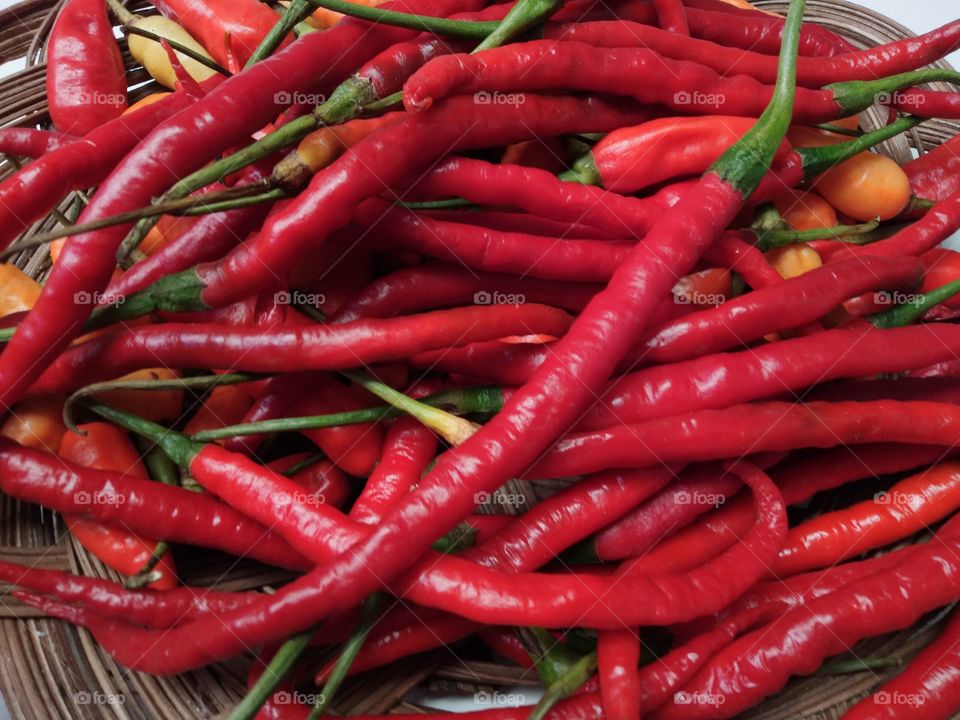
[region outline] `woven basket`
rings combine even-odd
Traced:
[[[158,678],[125,670],[100,651],[89,635],[64,623],[40,618],[35,611],[15,602],[0,585],[0,691],[13,718],[85,718],[152,719],[213,718],[226,712],[243,696],[249,657],[174,677]],[[469,644],[422,655],[386,669],[362,675],[345,683],[334,706],[337,715],[394,711],[416,712],[419,708],[402,700],[412,688],[428,692],[471,695],[481,689],[537,685],[535,676],[514,667],[495,663]],[[0,63],[22,59],[27,68],[0,80],[0,125],[43,126],[49,124],[44,87],[44,49],[59,3],[54,0],[29,0],[0,12]],[[56,515],[0,495],[0,559],[117,580],[117,576],[70,539]],[[895,670],[796,679],[784,691],[747,715],[752,719],[835,718]],[[906,28],[868,10],[841,0],[808,0],[807,18],[825,25],[860,46],[876,45],[911,35]],[[285,574],[251,563],[240,563],[206,552],[178,555],[178,566],[189,584],[232,590],[263,588],[288,579]],[[935,617],[908,631],[862,643],[856,649],[857,657],[894,656],[908,659],[933,638],[940,620]],[[960,122],[932,121],[882,145],[881,150],[902,163],[911,158],[911,148],[923,153],[960,131]],[[159,89],[125,52],[132,100]],[[50,262],[45,246],[13,258],[16,264],[35,277],[42,277]],[[53,228],[58,222],[50,216],[26,231],[25,238]],[[762,0],[758,6],[785,13],[787,2]],[[539,486],[516,494],[528,498],[549,493],[551,488]],[[0,164],[0,177],[13,171],[11,164]],[[143,13],[151,9],[133,2],[130,9]],[[864,118],[867,126],[880,120],[879,115]],[[60,207],[68,208],[74,200],[68,196]]]

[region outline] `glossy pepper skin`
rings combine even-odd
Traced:
[[[852,647],[859,640],[910,626],[927,612],[956,600],[960,593],[960,571],[956,553],[960,543],[953,538],[938,542],[932,542],[916,548],[903,563],[791,610],[775,623],[742,636],[716,655],[683,690],[723,699],[721,706],[667,705],[651,717],[664,719],[732,717],[780,689],[791,676],[810,674],[828,657]],[[879,606],[884,612],[873,612]]]
[[[686,10],[681,0],[652,0],[653,5],[656,13],[659,26],[664,30],[682,35],[689,35],[690,31],[687,19]]]
[[[81,433],[69,431],[62,438],[58,455],[65,460],[83,467],[112,471],[149,481],[149,476],[134,446],[125,432],[107,423],[95,422],[77,426]],[[157,540],[141,537],[120,526],[105,525],[81,516],[67,515],[65,520],[72,533],[88,550],[112,568],[126,575],[136,575],[144,566],[155,551]],[[157,590],[167,590],[177,585],[177,577],[171,553],[167,551],[155,567],[161,576],[149,586]]]
[[[138,368],[162,362],[167,367],[202,367],[212,361],[237,370],[260,372],[291,372],[305,370],[332,370],[356,367],[358,363],[375,363],[401,359],[415,353],[471,341],[489,340],[533,331],[558,336],[565,332],[571,320],[565,312],[544,306],[523,305],[497,307],[475,306],[395,318],[357,321],[335,326],[313,325],[271,329],[242,328],[234,329],[202,324],[168,324],[149,326],[130,331],[120,330],[99,336],[64,354],[39,381],[35,390],[68,387],[74,389],[98,380],[112,378]]]
[[[910,181],[911,188],[917,197],[935,201],[941,201],[960,190],[960,136],[956,136],[902,166]]]
[[[494,490],[529,464],[563,432],[592,400],[628,349],[633,335],[645,329],[654,299],[667,295],[676,277],[690,272],[703,251],[733,218],[766,169],[788,125],[792,109],[793,71],[803,3],[799,0],[791,7],[783,53],[783,71],[776,101],[741,148],[731,154],[656,225],[557,345],[557,354],[490,422],[455,450],[444,454],[415,491],[386,515],[373,533],[332,562],[298,579],[256,607],[222,616],[214,623],[204,619],[164,635],[98,620],[93,632],[104,640],[123,632],[127,649],[132,639],[157,643],[149,657],[137,657],[114,642],[105,643],[121,662],[155,672],[176,672],[235,654],[245,647],[289,636],[336,611],[350,606],[402,573],[441,535],[446,533],[474,509],[476,492]],[[747,544],[701,572],[661,586],[654,579],[644,590],[662,601],[641,605],[645,619],[631,618],[631,624],[645,624],[649,619],[710,612],[710,604],[735,596],[752,583],[756,562],[772,553],[783,537],[783,509],[778,494],[764,475],[745,473],[744,479],[757,491],[760,519]],[[357,202],[339,210],[345,223]],[[566,387],[562,403],[556,391]],[[327,196],[346,200],[333,191]]]
[[[46,88],[51,118],[60,132],[75,135],[85,135],[120,116],[127,105],[125,71],[119,48],[113,34],[105,3],[94,0],[69,0],[63,6],[54,23],[47,46],[47,67]]]
[[[189,109],[150,126],[153,131],[131,153],[129,145],[104,168],[114,168],[78,221],[89,222],[149,204],[155,196],[163,194],[175,180],[188,175],[227,148],[248,141],[249,136],[273,120],[282,109],[274,103],[278,93],[309,92],[345,76],[377,50],[413,36],[413,32],[346,19],[324,34],[310,33],[280,52],[223,82]],[[0,405],[10,406],[47,363],[77,335],[93,308],[73,301],[78,292],[94,295],[109,283],[115,266],[115,253],[128,229],[124,226],[73,236],[47,282],[38,304],[21,326],[20,338],[8,343],[0,360]],[[474,0],[405,0],[394,5],[399,9],[436,15],[475,8]],[[52,202],[63,193],[45,192],[34,186],[24,190],[30,197]],[[169,106],[164,100],[145,109]],[[316,73],[316,67],[324,67],[324,73]],[[6,217],[0,227],[9,227]]]
[[[158,9],[166,16],[175,20],[197,39],[222,67],[235,67],[245,65],[260,42],[280,19],[270,8],[253,0],[158,0]],[[291,43],[292,37],[283,39],[280,48],[285,47]]]
[[[766,83],[775,81],[777,62],[773,57],[670,33],[656,28],[627,21],[606,21],[550,26],[545,27],[544,36],[548,39],[576,40],[601,47],[645,47],[670,58],[695,61],[725,75],[747,75]],[[892,42],[885,45],[829,57],[799,57],[797,65],[797,84],[804,87],[819,88],[830,83],[859,80],[872,80],[914,70],[936,61],[953,51],[960,45],[960,21],[955,21],[921,36]]]
[[[604,92],[632,97],[641,102],[663,106],[675,112],[692,115],[714,115],[755,117],[763,111],[773,93],[773,86],[746,75],[726,75],[699,63],[666,57],[647,47],[598,47],[574,40],[540,40],[493,49],[470,55],[456,54],[435,59],[413,74],[404,87],[404,104],[410,110],[424,110],[434,102],[450,95],[488,91],[511,92],[541,92],[565,90]],[[793,121],[806,124],[822,123],[851,115],[869,106],[878,92],[845,85],[826,89],[798,88]],[[659,71],[658,82],[640,81]]]
[[[904,671],[865,698],[844,715],[845,720],[897,720],[914,717],[920,712],[925,720],[949,720],[960,708],[960,614],[954,612],[938,638],[913,659]]]
[[[139,142],[160,123],[192,104],[197,99],[185,92],[174,93],[160,101],[98,127],[83,137],[83,142],[65,144],[49,151],[21,170],[0,182],[0,246],[5,247],[31,223],[41,218],[53,208],[56,203],[72,190],[84,189],[101,183],[115,166]]]
[[[43,130],[27,127],[10,127],[0,129],[0,152],[11,155],[35,159],[77,140],[76,136],[54,131]]]
[[[630,629],[599,631],[597,650],[600,691],[606,717],[612,720],[639,720],[641,713],[642,686],[637,672],[640,656],[640,640],[637,633]]]
[[[307,565],[281,539],[218,501],[186,490],[116,473],[76,467],[46,453],[18,447],[5,439],[0,445],[0,487],[9,495],[65,513],[81,513],[95,520],[123,525],[136,532],[170,541],[216,548],[241,556],[248,555],[279,566],[303,569]]]

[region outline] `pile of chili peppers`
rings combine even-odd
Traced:
[[[256,0],[163,0],[149,18],[98,0],[66,0],[50,34],[47,87],[52,126],[0,129],[0,150],[17,165],[0,184],[0,240],[8,257],[48,246],[53,267],[42,287],[11,264],[0,266],[0,491],[57,512],[76,542],[123,578],[122,583],[0,561],[0,577],[15,599],[84,629],[124,667],[164,676],[251,654],[248,692],[229,718],[321,718],[346,679],[443,647],[515,665],[545,687],[511,708],[480,692],[475,720],[732,718],[812,673],[874,673],[873,688],[851,701],[846,718],[950,718],[960,711],[960,461],[960,253],[941,245],[960,228],[958,137],[902,167],[875,149],[933,119],[960,119],[960,90],[928,90],[930,82],[960,84],[960,74],[933,64],[960,47],[960,20],[918,37],[863,50],[804,18],[804,0],[793,0],[785,18],[725,0],[518,0],[489,6],[480,0],[294,0],[275,9]],[[193,585],[181,559],[210,549],[278,569],[271,593]],[[915,657],[861,657],[860,641],[922,625],[935,640]],[[130,99],[114,22],[162,91]],[[53,212],[62,226],[40,235],[28,230]],[[886,123],[869,125],[863,112],[879,105]]]

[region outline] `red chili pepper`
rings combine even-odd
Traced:
[[[960,136],[955,136],[930,151],[907,163],[903,167],[910,180],[910,185],[916,197],[940,202],[960,190]]]
[[[600,689],[605,715],[608,718],[619,720],[638,720],[641,716],[641,704],[642,686],[637,672],[640,656],[640,639],[636,631],[631,629],[602,630],[598,634],[597,654]]]
[[[248,141],[249,137],[278,115],[277,100],[292,92],[311,92],[320,85],[345,76],[380,47],[387,47],[414,34],[410,31],[346,19],[325,33],[310,33],[285,50],[228,79],[189,109],[161,123],[132,153],[127,145],[119,157],[111,160],[108,167],[116,166],[108,180],[103,182],[79,222],[101,219],[148,204],[178,179],[185,176],[231,146]],[[74,236],[47,281],[37,306],[22,323],[20,337],[9,342],[0,358],[0,405],[10,406],[60,350],[76,336],[93,307],[73,302],[79,292],[92,297],[110,281],[115,265],[115,252],[129,228],[121,226]],[[409,11],[440,15],[446,11],[472,9],[476,0],[404,0],[396,6]],[[35,186],[22,190],[35,202],[54,203],[63,193],[46,192]],[[4,217],[0,225],[14,236],[20,220],[11,221]],[[46,207],[37,214],[17,212],[21,218],[38,219],[50,208]],[[171,106],[163,100],[148,107]],[[103,158],[91,152],[91,157],[101,163]],[[250,295],[256,288],[250,287],[243,295]],[[5,197],[0,207],[8,209]],[[47,157],[29,167],[34,169]],[[84,182],[82,188],[98,183]],[[129,124],[132,114],[123,119]]]
[[[192,104],[196,100],[185,92],[178,92],[148,106],[102,125],[83,137],[83,142],[67,144],[44,155],[0,184],[0,246],[5,247],[31,223],[43,217],[69,192],[98,185],[134,146],[160,123]],[[204,87],[213,87],[220,79],[212,79]]]
[[[960,278],[960,253],[944,248],[935,248],[922,255],[920,259],[924,264],[926,269],[920,292],[925,293],[954,281]],[[960,299],[955,297],[943,302],[944,306],[953,309],[960,307]]]
[[[615,235],[584,223],[576,222],[566,222],[520,213],[491,211],[478,212],[469,210],[459,211],[454,210],[436,211],[418,211],[418,214],[435,220],[474,225],[499,231],[525,233],[544,237],[581,238],[586,237],[607,240],[623,240],[623,234]]]
[[[363,205],[355,219],[372,233],[376,243],[376,227],[383,227],[381,243],[429,255],[450,262],[459,262],[469,268],[489,272],[499,272],[572,282],[606,281],[622,263],[631,250],[629,245],[596,240],[558,239],[523,233],[501,232],[474,225],[432,220],[401,208],[391,210],[386,202],[378,202]]]
[[[814,569],[828,567],[851,557],[905,538],[943,519],[960,508],[960,466],[949,462],[943,463],[897,483],[887,492],[878,493],[874,499],[862,502],[845,509],[827,513],[806,521],[791,530],[777,560],[772,567],[772,572],[782,577]]]
[[[437,449],[437,441],[432,432],[411,417],[401,417],[389,429],[384,442],[383,457],[368,479],[362,492],[350,509],[349,518],[357,523],[375,525],[387,510],[393,507],[419,482],[420,476],[434,457]]]
[[[690,35],[686,12],[681,0],[651,0],[657,16],[659,26],[664,30],[682,35]]]
[[[229,593],[207,588],[182,586],[160,592],[152,590],[129,590],[108,580],[79,576],[64,572],[31,567],[0,561],[0,577],[5,582],[54,597],[65,603],[81,605],[85,608],[116,616],[147,627],[168,628],[208,615],[226,612],[250,605],[260,597],[255,593]]]
[[[852,647],[860,639],[908,627],[929,611],[960,598],[960,570],[957,559],[958,540],[951,539],[918,546],[902,563],[791,610],[776,622],[740,637],[711,660],[683,690],[715,701],[709,704],[666,705],[653,718],[721,718],[732,717],[780,689],[792,675],[810,674],[826,658]],[[873,608],[882,608],[882,612],[868,612]]]
[[[628,48],[643,47],[670,58],[695,61],[727,76],[746,75],[770,84],[775,80],[777,61],[773,57],[683,36],[629,21],[606,21],[550,26],[545,26],[544,35],[547,39],[577,40],[601,47],[614,48]],[[960,47],[960,21],[955,21],[921,36],[900,40],[865,50],[859,50],[830,57],[799,57],[797,64],[797,82],[800,86],[818,88],[831,83],[847,81],[867,81],[911,71],[937,61]]]
[[[241,556],[248,555],[278,566],[302,569],[309,566],[285,542],[269,531],[216,500],[187,490],[112,472],[93,470],[71,466],[52,455],[16,446],[5,440],[0,445],[0,486],[8,495],[64,513],[80,513],[92,519],[123,526],[148,536],[163,537],[168,541],[216,548]]]
[[[317,460],[308,464],[300,470],[289,476],[291,480],[305,489],[308,493],[310,499],[330,505],[338,508],[342,507],[351,494],[351,486],[340,470],[333,464],[326,460]],[[284,473],[291,469],[298,463],[304,461],[311,456],[307,453],[300,453],[268,463],[267,467],[276,472]]]
[[[706,175],[698,188],[663,217],[558,344],[556,355],[506,407],[454,452],[444,454],[417,490],[385,516],[375,531],[336,560],[293,582],[257,607],[169,631],[163,635],[100,619],[86,623],[121,662],[154,671],[174,672],[234,654],[245,647],[288,636],[336,610],[348,607],[403,572],[441,535],[453,528],[475,506],[475,493],[494,490],[534,460],[589,404],[629,348],[632,336],[644,329],[653,300],[666,295],[675,280],[692,269],[701,253],[733,218],[765,172],[789,123],[797,42],[803,2],[792,5],[783,53],[783,70],[776,100],[745,142],[752,152],[733,151]],[[660,600],[637,605],[622,616],[599,606],[597,619],[573,602],[564,605],[577,613],[572,622],[600,620],[635,625],[706,613],[744,590],[784,536],[783,507],[767,477],[744,468],[744,479],[757,492],[759,520],[748,541],[696,573],[664,581],[630,577],[626,594],[645,593]],[[383,187],[378,183],[376,189],[346,197],[335,191],[324,194],[342,224],[347,222],[356,203]],[[574,585],[587,591],[593,607],[597,590],[606,591],[601,578],[578,577]],[[567,624],[559,605],[551,605],[549,623]],[[192,458],[191,469],[196,471],[197,458],[226,452],[209,446]],[[148,657],[128,649],[143,642],[156,642]],[[312,182],[331,191],[332,178],[321,173]],[[447,555],[444,560],[453,564],[465,562],[472,572],[473,564]],[[198,481],[223,482],[218,472]],[[393,164],[394,169],[410,169],[407,160]],[[481,590],[473,598],[497,597]],[[552,389],[565,387],[562,401]],[[431,138],[443,134],[430,124]],[[552,576],[537,576],[536,586]],[[564,592],[552,596],[566,601]],[[457,581],[445,587],[463,587]],[[384,135],[385,129],[365,142]],[[491,609],[483,608],[484,621]]]
[[[256,204],[245,207],[201,216],[187,231],[144,260],[138,262],[110,284],[105,292],[108,297],[129,297],[166,275],[180,271],[199,263],[218,259],[234,248],[261,224],[269,208],[268,204]],[[257,167],[253,166],[245,171],[240,182],[253,182],[263,177]]]
[[[514,631],[506,629],[494,628],[479,633],[479,638],[496,654],[525,669],[533,669],[535,664]]]
[[[47,153],[61,148],[77,140],[76,136],[54,131],[42,130],[26,127],[9,127],[0,129],[0,153],[33,159],[41,157]]]
[[[869,695],[844,714],[845,720],[892,720],[915,717],[920,713],[925,720],[949,720],[960,708],[960,614],[955,611],[937,639],[915,657],[904,671]]]
[[[511,301],[541,303],[573,311],[580,311],[600,289],[600,285],[581,283],[561,283],[505,274],[479,273],[450,264],[431,263],[400,270],[378,279],[348,301],[331,320],[332,323],[350,322],[361,318],[388,317],[448,306],[454,306],[475,302],[482,304],[507,304]]]
[[[382,456],[383,432],[377,423],[363,423],[322,429],[306,430],[302,433],[317,445],[333,463],[352,476],[368,477]],[[300,394],[287,409],[292,416],[319,415],[357,410],[370,406],[370,402],[362,402],[350,392],[350,388],[323,374],[317,374],[310,377],[305,387],[301,385]]]
[[[653,462],[701,461],[738,457],[748,453],[775,452],[806,447],[831,447],[845,443],[892,442],[921,443],[951,446],[948,436],[960,418],[947,403],[875,401],[861,403],[830,403],[816,402],[803,405],[775,402],[731,406],[721,410],[702,410],[689,414],[632,425],[622,425],[563,438],[528,471],[531,477],[564,477],[616,467],[643,467]],[[902,413],[895,418],[884,413]]]
[[[244,329],[225,329],[219,326],[165,324],[111,332],[97,337],[65,353],[38,382],[33,390],[46,392],[53,387],[77,388],[104,379],[113,378],[140,367],[161,363],[168,367],[203,367],[211,362],[240,371],[264,372],[343,369],[365,364],[401,359],[418,352],[469,342],[537,332],[558,336],[566,332],[570,319],[563,311],[532,305],[488,307],[468,307],[391,319],[365,320],[333,326],[309,326],[270,330]]]
[[[749,233],[726,232],[705,253],[704,260],[717,264],[721,267],[736,271],[752,289],[758,290],[779,284],[783,279],[757,246],[748,241]]]
[[[158,9],[166,16],[176,21],[195,37],[221,66],[228,67],[233,62],[243,66],[279,19],[278,15],[267,6],[253,0],[206,0],[202,3],[195,0],[160,0],[157,4]],[[292,40],[288,36],[278,47],[286,47]]]
[[[136,449],[125,432],[107,423],[96,422],[77,426],[81,433],[69,431],[62,438],[58,455],[67,461],[83,467],[117,472],[145,480],[150,479]],[[142,537],[123,528],[105,525],[81,516],[67,515],[65,520],[70,530],[81,544],[110,567],[127,576],[137,575],[156,551],[157,540]],[[149,587],[158,590],[166,590],[177,586],[177,576],[171,553],[167,551],[154,569],[161,574]]]
[[[119,117],[127,106],[127,88],[124,64],[108,17],[105,3],[98,0],[69,0],[62,7],[53,25],[47,45],[47,66],[46,89],[51,118],[60,132],[76,135],[84,135]]]

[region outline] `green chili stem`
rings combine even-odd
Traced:
[[[888,103],[895,98],[897,91],[926,83],[940,81],[960,84],[960,73],[953,70],[938,68],[926,68],[868,81],[847,81],[835,83],[825,86],[824,90],[830,90],[841,109],[842,115],[851,115],[866,109],[877,103]]]
[[[308,646],[314,634],[314,630],[308,630],[293,637],[285,642],[273,657],[260,676],[240,703],[227,715],[227,720],[252,720],[267,701],[273,694],[277,687],[292,670],[297,661]]]
[[[357,372],[343,371],[343,375],[386,402],[393,407],[413,417],[445,439],[451,445],[457,446],[475,433],[478,427],[474,423],[428,404],[414,399],[383,383]]]
[[[379,406],[360,410],[323,415],[276,419],[235,425],[203,431],[193,436],[194,441],[202,442],[239,436],[324,428],[376,421],[401,415],[402,411],[392,406]],[[418,402],[435,407],[446,407],[459,414],[499,412],[503,402],[502,392],[499,388],[485,387],[481,388],[465,388],[433,394]]]
[[[158,391],[188,389],[195,390],[207,390],[222,385],[232,385],[256,381],[266,376],[250,373],[225,373],[184,378],[160,379],[114,380],[95,383],[82,387],[69,396],[64,404],[63,413],[64,424],[73,431],[77,431],[73,414],[73,410],[77,402],[106,392],[118,390],[151,391]]]
[[[879,220],[874,220],[869,222],[855,225],[840,225],[824,228],[817,228],[800,231],[783,228],[773,228],[757,232],[757,243],[761,250],[765,251],[791,244],[810,242],[821,240],[833,240],[866,234],[875,230],[879,225]]]
[[[960,280],[955,280],[884,312],[871,316],[870,321],[878,328],[887,329],[909,325],[921,318],[928,311],[960,293]]]
[[[196,216],[222,212],[257,204],[288,198],[288,192],[280,187],[262,193],[217,201],[212,192],[207,196],[208,200],[195,206],[191,206],[184,209],[172,212],[170,214],[186,216]]]
[[[286,7],[278,20],[251,55],[245,66],[247,68],[271,55],[280,45],[290,32],[310,15],[312,9],[310,3],[305,0],[294,0]]]
[[[850,129],[828,123],[823,123],[814,125],[816,128],[836,134],[852,137],[860,137],[863,133],[863,131],[856,129]]]
[[[735,144],[720,157],[710,169],[716,174],[746,197],[750,195],[765,175],[790,124],[793,113],[799,39],[805,4],[805,0],[792,0],[782,34],[782,41],[774,92],[770,102],[754,126]]]
[[[317,720],[325,715],[326,710],[336,692],[346,677],[349,670],[367,639],[377,620],[382,597],[381,593],[373,593],[364,604],[362,615],[357,629],[345,644],[341,653],[322,689],[313,708],[308,716],[308,720]]]
[[[172,461],[183,467],[188,467],[193,458],[204,447],[182,434],[140,417],[105,404],[94,401],[88,401],[85,405],[89,410],[129,431],[133,432],[149,440],[162,449]]]
[[[449,35],[468,38],[482,39],[494,32],[499,24],[498,22],[483,22],[465,21],[419,15],[366,6],[342,0],[308,0],[311,4],[346,15],[382,24],[428,32],[440,35]]]
[[[569,673],[581,659],[579,655],[557,639],[547,629],[536,627],[518,629],[518,633],[525,650],[533,662],[542,683],[547,687],[554,685]]]
[[[546,691],[529,716],[529,720],[543,720],[556,703],[572,694],[589,680],[597,666],[597,654],[593,652],[582,657],[572,666],[568,672],[547,687]]]
[[[433,549],[444,554],[453,554],[473,546],[476,541],[476,530],[468,523],[464,522],[459,524],[451,531],[433,543]]]
[[[469,208],[473,206],[470,201],[460,198],[452,198],[452,199],[432,201],[414,202],[399,202],[398,205],[407,209],[416,210],[438,210],[458,208]]]
[[[562,7],[562,0],[518,0],[499,24],[472,52],[479,52],[486,49],[499,47],[514,37],[525,32]]]
[[[810,179],[840,163],[878,144],[922,123],[925,119],[909,116],[900,118],[886,126],[863,134],[854,140],[833,145],[810,148],[796,148],[792,149],[802,158],[805,179]]]

